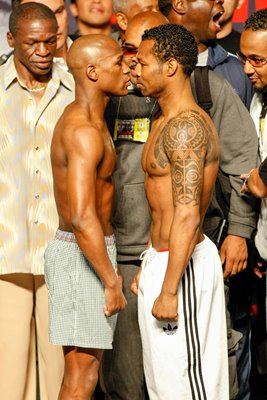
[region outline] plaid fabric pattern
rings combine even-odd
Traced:
[[[56,239],[74,243],[76,243],[76,238],[73,232],[68,232],[58,229],[55,236]],[[105,240],[106,246],[111,246],[115,245],[115,236],[113,235],[109,235],[111,236],[105,236]]]
[[[49,298],[49,337],[52,344],[59,345],[92,348],[108,349],[112,348],[113,336],[117,319],[117,315],[106,317],[104,314],[103,309],[105,302],[105,296],[104,287],[98,276],[91,265],[83,255],[75,240],[74,242],[75,237],[73,233],[57,231],[55,239],[50,242],[45,253],[45,278],[48,290]],[[114,238],[111,236],[106,239],[112,245],[107,245],[107,253],[116,271],[116,250]]]

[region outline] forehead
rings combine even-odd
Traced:
[[[240,49],[243,54],[248,55],[250,54],[259,55],[266,57],[267,55],[267,30],[261,30],[253,31],[250,29],[243,31],[241,35],[240,45]]]
[[[123,56],[123,53],[121,48],[118,43],[112,41],[112,42],[107,43],[104,47],[103,45],[101,49],[101,54],[99,58],[100,61],[108,60],[109,59],[115,62],[121,57]]]
[[[143,25],[138,24],[134,22],[132,23],[130,22],[128,27],[126,31],[125,38],[125,43],[132,44],[138,47],[141,41],[142,34],[144,33]]]
[[[149,59],[154,58],[155,60],[155,56],[151,53],[153,52],[151,51],[154,45],[154,41],[152,40],[145,40],[141,42],[139,47],[138,50],[138,58],[141,59]]]
[[[45,5],[51,9],[52,11],[56,11],[57,9],[65,4],[65,0],[34,0],[36,3],[40,3]],[[32,0],[24,0],[20,3],[28,3],[32,1]]]
[[[55,21],[48,19],[32,19],[34,20],[26,19],[21,19],[18,24],[18,28],[17,32],[15,36],[26,37],[42,38],[45,36],[56,35],[57,31],[57,25]]]
[[[149,10],[152,9],[150,10],[157,8],[158,10],[158,0],[139,0],[135,1],[132,1],[129,11],[129,17],[132,17],[138,13]]]

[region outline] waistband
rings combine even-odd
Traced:
[[[192,255],[195,255],[206,251],[212,247],[214,247],[216,248],[215,244],[205,235],[204,236],[204,240],[198,243],[195,247]],[[154,254],[162,255],[163,256],[167,254],[168,256],[169,250],[167,249],[162,249],[158,250],[158,251],[154,249],[152,245],[148,249],[142,252],[140,256],[140,260],[142,260],[145,258],[146,254]]]
[[[76,238],[73,232],[68,232],[57,229],[55,237],[55,239],[68,242],[77,243]],[[105,236],[105,240],[106,246],[110,246],[115,245],[115,238],[114,234],[113,234],[109,236]]]

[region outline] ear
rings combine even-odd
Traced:
[[[95,82],[98,80],[98,74],[96,70],[96,67],[94,65],[90,64],[87,67],[86,74],[89,79]]]
[[[179,66],[178,62],[173,58],[170,58],[165,64],[166,75],[169,77],[171,77],[176,74],[177,70],[178,70]]]
[[[126,33],[125,32],[128,26],[128,20],[127,16],[123,13],[122,12],[118,12],[116,15],[116,17],[117,23],[122,32]]]
[[[75,3],[70,3],[69,8],[71,12],[71,14],[75,17],[79,16],[78,15],[78,11],[77,6]]]
[[[179,14],[185,14],[188,7],[187,4],[187,0],[173,0],[172,2],[172,6],[175,11]]]
[[[13,36],[11,32],[7,32],[7,40],[10,47],[13,48],[16,46],[14,44],[14,40]]]

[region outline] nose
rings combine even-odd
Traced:
[[[130,73],[130,69],[126,62],[124,61],[122,61],[122,69],[124,74],[128,74]]]
[[[41,56],[44,57],[48,55],[49,54],[49,50],[47,44],[43,42],[41,42],[37,44],[36,53]]]
[[[245,74],[249,75],[253,74],[255,70],[254,67],[250,64],[248,60],[246,60],[243,66]]]
[[[141,64],[137,62],[134,70],[135,74],[135,76],[140,77],[141,75]]]

